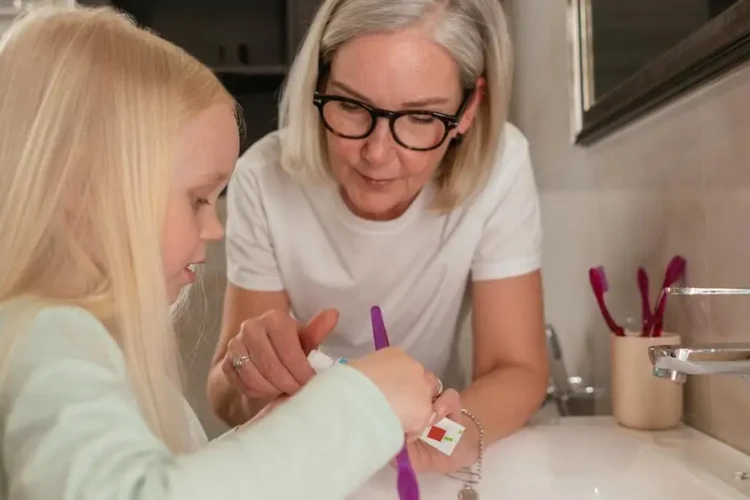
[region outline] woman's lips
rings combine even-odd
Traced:
[[[377,179],[370,177],[358,172],[358,173],[368,186],[375,187],[382,187],[392,183],[395,179]]]

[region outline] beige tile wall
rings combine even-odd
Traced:
[[[516,0],[510,2],[511,21],[517,46],[517,76],[511,119],[524,130],[531,141],[542,201],[545,235],[544,277],[547,318],[558,328],[570,372],[592,377],[599,386],[606,387],[609,379],[608,336],[588,285],[587,268],[596,265],[605,265],[611,290],[606,298],[619,319],[639,313],[636,266],[645,265],[652,279],[652,297],[670,257],[679,252],[688,260],[687,284],[698,286],[750,286],[750,67],[745,67],[589,148],[572,147],[569,120],[570,101],[566,2],[550,2],[546,0]],[[687,384],[686,419],[692,425],[744,451],[750,453],[750,384],[731,377],[694,378]],[[666,327],[677,331],[689,342],[750,340],[750,298],[670,298]]]

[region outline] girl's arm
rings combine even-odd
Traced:
[[[256,423],[241,428],[197,451],[177,456],[147,428],[129,384],[121,351],[96,318],[79,309],[60,307],[40,312],[14,352],[0,395],[2,464],[8,485],[8,500],[149,500],[227,498],[305,500],[332,500],[346,497],[393,457],[403,443],[403,429],[384,396],[367,377],[349,366],[338,366],[318,375],[296,396]]]

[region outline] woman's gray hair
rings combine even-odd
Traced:
[[[475,119],[460,147],[448,149],[437,176],[438,192],[435,202],[435,209],[449,211],[468,198],[483,184],[497,157],[505,125],[512,78],[512,51],[504,14],[499,0],[325,0],[319,8],[285,82],[279,113],[279,123],[283,130],[282,165],[292,174],[305,179],[332,179],[326,156],[325,130],[311,101],[319,78],[319,70],[328,62],[339,47],[356,37],[365,34],[391,32],[422,24],[429,27],[435,40],[452,55],[458,67],[462,86],[470,90],[480,76],[486,79],[486,89]]]

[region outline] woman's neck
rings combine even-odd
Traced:
[[[394,220],[402,216],[414,202],[419,195],[419,192],[410,199],[400,203],[385,212],[374,213],[363,211],[357,208],[351,201],[344,190],[340,188],[340,194],[346,206],[353,214],[362,219],[374,221],[387,221]]]

